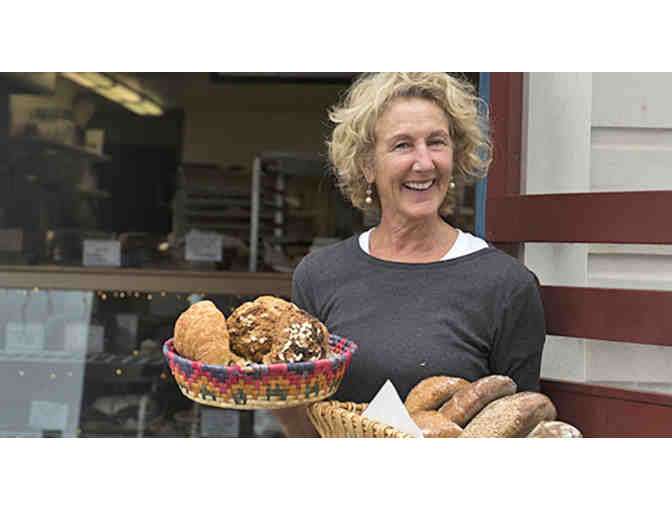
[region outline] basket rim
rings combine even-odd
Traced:
[[[174,346],[174,341],[172,337],[164,342],[162,350],[165,358],[170,361],[183,365],[197,366],[211,372],[226,372],[228,376],[235,375],[243,377],[248,376],[258,376],[290,372],[312,371],[316,367],[327,363],[331,365],[344,363],[350,360],[352,356],[358,349],[357,344],[345,338],[330,333],[328,340],[331,347],[341,344],[344,349],[341,353],[322,359],[312,361],[269,364],[251,363],[243,368],[237,365],[227,366],[198,362],[182,356],[178,354]]]
[[[323,435],[319,418],[325,418],[329,415],[329,421],[333,420],[333,416],[346,416],[351,419],[360,421],[364,427],[369,423],[371,427],[378,428],[384,437],[393,438],[411,438],[416,439],[416,437],[399,430],[393,426],[368,417],[364,417],[360,414],[368,407],[368,403],[345,402],[334,400],[322,400],[313,403],[308,406],[307,411],[311,421],[321,435]],[[335,420],[343,426],[344,420]],[[320,415],[319,409],[324,410]],[[353,406],[356,409],[348,409]]]

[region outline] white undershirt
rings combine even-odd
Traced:
[[[451,248],[440,260],[445,260],[452,259],[466,255],[487,247],[488,245],[484,240],[469,233],[462,232],[460,229],[456,229],[458,233],[458,237]],[[364,252],[370,255],[369,244],[370,235],[375,226],[369,230],[359,235],[359,245]]]

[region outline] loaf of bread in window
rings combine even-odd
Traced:
[[[233,353],[230,348],[228,329],[226,323],[226,319],[212,301],[205,300],[196,303],[180,314],[175,324],[173,341],[176,351],[182,356],[194,361],[219,365],[236,365],[244,366],[245,360]]]
[[[252,362],[268,364],[311,361],[329,357],[332,353],[329,345],[327,328],[318,320],[292,303],[273,296],[262,296],[253,301],[242,304],[228,317],[227,322],[233,352]]]

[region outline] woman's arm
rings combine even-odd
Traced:
[[[318,433],[308,418],[306,405],[283,409],[277,409],[271,410],[271,414],[279,421],[282,426],[286,436],[290,438],[305,437],[313,438],[320,437]]]

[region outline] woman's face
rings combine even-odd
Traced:
[[[367,168],[365,172],[368,182],[375,182],[384,217],[401,220],[417,220],[436,216],[448,190],[453,168],[453,152],[447,116],[440,107],[428,100],[420,98],[399,98],[391,102],[376,124],[376,142],[373,166]]]

